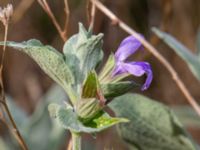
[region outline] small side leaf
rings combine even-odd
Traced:
[[[101,86],[103,93],[106,99],[107,98],[111,98],[119,96],[124,94],[133,89],[137,87],[139,87],[139,85],[134,82],[128,81],[121,81],[123,82],[110,83],[106,84],[102,84]]]
[[[83,132],[88,133],[94,133],[99,132],[108,128],[116,124],[124,122],[126,122],[129,120],[122,118],[115,118],[111,117],[107,114],[104,112],[100,113],[92,120],[86,124],[83,124],[77,115],[73,110],[72,108],[65,108],[60,106],[57,110],[56,117],[56,119],[63,128],[79,133]]]
[[[156,28],[152,28],[153,32],[160,38],[170,47],[185,61],[191,70],[198,80],[200,80],[200,61],[197,56],[192,53],[191,51],[178,41],[172,36],[166,33],[161,31]]]
[[[88,127],[100,129],[103,128],[107,128],[119,123],[120,122],[125,122],[123,123],[129,122],[129,120],[124,118],[115,118],[111,117],[107,114],[108,113],[102,112],[100,113],[92,120],[88,123],[84,125],[86,125]]]
[[[196,149],[192,141],[179,121],[172,111],[167,107],[159,103],[141,95],[137,94],[127,94],[114,99],[109,105],[118,117],[123,117],[127,118],[131,121],[126,124],[120,124],[118,129],[120,134],[123,139],[131,145],[138,148],[140,150],[194,150]]]

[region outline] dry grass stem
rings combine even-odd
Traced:
[[[69,24],[70,12],[68,0],[64,0],[65,7],[65,11],[64,9],[66,16],[65,22],[64,31],[63,31],[66,37],[67,37],[67,33]]]
[[[91,13],[90,26],[89,25],[90,29],[93,29],[95,20],[96,6],[92,3]]]
[[[28,150],[28,148],[22,136],[21,135],[21,134],[18,129],[16,124],[10,112],[7,104],[6,101],[5,97],[1,97],[0,103],[2,104],[5,111],[12,125],[12,129],[10,126],[9,128],[11,131],[15,136],[18,142],[22,149],[23,150]]]
[[[0,73],[2,77],[3,68],[3,64],[5,56],[6,48],[6,43],[4,43],[3,48],[2,56],[1,58],[0,69]],[[8,30],[8,24],[6,24],[5,28],[5,32],[4,36],[5,34],[4,38],[4,42],[8,41],[7,40]]]
[[[180,78],[177,73],[167,60],[148,42],[144,39],[140,37],[136,31],[135,31],[130,27],[122,21],[115,15],[106,7],[100,2],[96,0],[91,0],[92,3],[95,4],[98,9],[108,17],[110,18],[112,22],[116,24],[123,30],[131,35],[132,35],[140,41],[146,49],[156,57],[166,68],[170,73],[171,74],[173,79],[181,91],[188,101],[191,106],[192,106],[199,116],[200,116],[200,108],[198,104],[190,93],[187,89],[186,87]]]
[[[70,14],[68,2],[67,0],[64,0],[65,5],[65,9],[66,17],[64,29],[62,29],[53,13],[46,0],[37,0],[40,5],[50,18],[52,21],[58,32],[60,36],[64,42],[67,40],[67,30],[69,22],[69,14]]]
[[[0,91],[1,89],[0,97],[0,101],[1,105],[5,111],[6,115],[7,115],[9,120],[13,127],[11,131],[12,131],[13,135],[14,134],[22,149],[23,150],[28,150],[28,149],[25,142],[24,141],[20,133],[12,116],[9,109],[7,104],[6,101],[4,87],[2,75],[3,71],[3,65],[6,49],[6,44],[8,33],[8,27],[10,19],[13,14],[13,8],[11,4],[8,4],[4,9],[0,8],[0,20],[3,24],[5,27],[4,42],[2,55],[1,59],[0,68]]]
[[[90,0],[87,0],[86,3],[86,14],[88,25],[90,25],[90,18],[91,20],[90,15]]]

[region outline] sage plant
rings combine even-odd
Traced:
[[[73,36],[64,44],[63,53],[61,53],[52,47],[43,45],[42,43],[35,39],[20,43],[12,42],[7,42],[6,45],[12,47],[25,53],[35,60],[48,76],[49,76],[63,88],[67,94],[69,99],[62,104],[50,104],[49,107],[50,116],[57,120],[58,123],[64,128],[68,130],[72,133],[73,150],[81,150],[81,133],[85,133],[94,134],[99,132],[119,123],[124,123],[128,122],[128,119],[122,118],[111,117],[104,109],[107,103],[115,97],[122,95],[134,88],[140,86],[132,81],[123,81],[124,78],[130,75],[138,76],[147,75],[146,83],[140,88],[145,91],[150,85],[153,76],[150,64],[146,62],[129,62],[125,60],[133,54],[141,47],[141,43],[131,35],[123,40],[115,54],[111,53],[107,61],[98,74],[96,71],[96,67],[102,62],[103,56],[102,46],[103,42],[103,34],[93,35],[91,30],[87,31],[82,24],[79,24],[79,32]]]

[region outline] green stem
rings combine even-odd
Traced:
[[[72,134],[72,150],[81,150],[81,135],[78,133],[71,132]]]

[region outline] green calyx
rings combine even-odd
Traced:
[[[76,112],[78,115],[84,122],[87,121],[91,119],[103,108],[105,103],[105,99],[103,94],[101,88],[98,78],[98,77],[95,71],[91,71],[88,75],[85,81],[84,82],[82,89],[81,100],[79,101],[77,101],[77,103],[75,107]]]
[[[78,104],[77,102],[76,108],[76,112],[77,114],[83,122],[87,122],[93,118],[94,116],[98,114],[98,113],[102,108],[102,106],[101,106],[99,101],[97,99],[93,98],[89,99],[85,99],[81,100]]]

